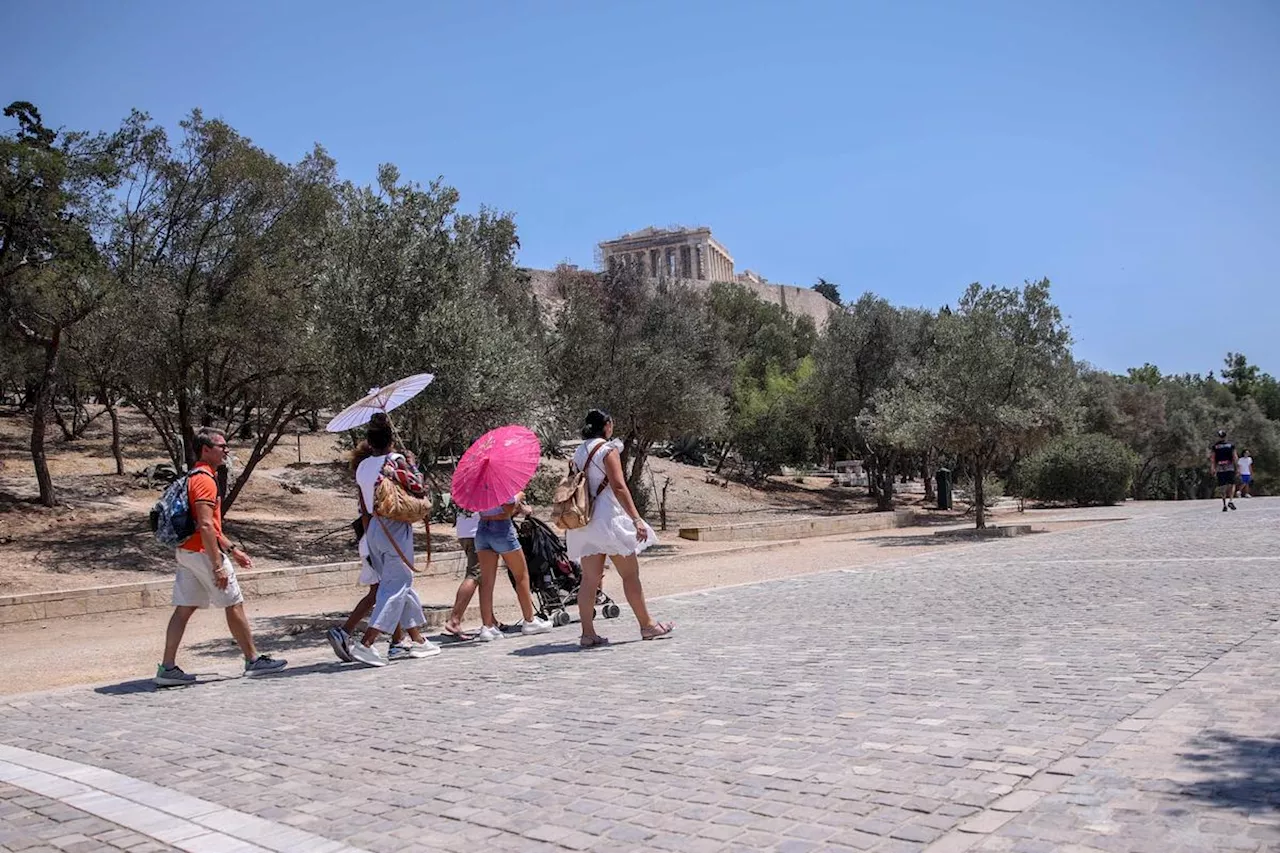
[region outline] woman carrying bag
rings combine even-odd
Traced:
[[[596,634],[594,628],[594,609],[607,555],[622,578],[625,596],[639,624],[642,639],[651,640],[669,636],[674,624],[657,622],[649,614],[640,579],[637,555],[656,541],[654,532],[640,516],[623,475],[620,459],[621,442],[612,439],[614,422],[606,412],[594,408],[586,415],[582,432],[583,441],[572,459],[575,469],[586,473],[587,494],[592,496],[589,521],[586,526],[566,531],[566,545],[569,558],[580,563],[583,575],[578,594],[578,607],[582,633],[579,644],[584,648],[605,645],[609,640]]]
[[[360,492],[361,514],[366,520],[365,538],[368,544],[369,561],[380,577],[376,598],[368,626],[360,641],[348,647],[353,660],[375,667],[385,666],[389,661],[373,646],[380,634],[394,632],[398,626],[409,634],[408,656],[418,658],[438,654],[441,648],[426,639],[419,630],[426,622],[421,601],[412,586],[414,573],[413,522],[391,518],[379,513],[378,494],[389,487],[400,490],[411,498],[426,499],[426,489],[421,477],[402,454],[394,452],[394,433],[388,416],[380,411],[373,416],[366,433],[366,446],[360,449],[363,459],[356,468],[356,480]]]

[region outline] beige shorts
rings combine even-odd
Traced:
[[[173,606],[180,606],[204,608],[213,607],[226,608],[242,603],[243,599],[232,563],[224,554],[222,567],[228,578],[226,589],[219,589],[215,581],[209,560],[203,552],[192,552],[177,548],[176,555],[178,565],[172,593]]]
[[[469,537],[459,539],[466,558],[465,578],[478,581],[480,578],[480,567],[478,557],[474,543],[474,538]]]

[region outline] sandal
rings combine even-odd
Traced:
[[[608,638],[597,635],[593,635],[587,636],[585,635],[580,638],[580,647],[585,648],[591,648],[610,644]]]
[[[658,622],[649,628],[642,628],[641,631],[642,640],[651,640],[663,638],[669,635],[674,628],[674,624]]]
[[[444,635],[449,636],[461,641],[468,641],[476,639],[477,634],[464,631],[460,629],[454,629],[446,626],[440,631]]]

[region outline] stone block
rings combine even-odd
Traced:
[[[87,598],[87,612],[92,614],[144,608],[143,599],[143,592],[139,590],[131,592],[118,592],[110,594],[102,594]]]
[[[88,613],[88,596],[79,595],[77,596],[48,601],[44,602],[45,618],[51,618],[84,615]]]
[[[251,579],[241,584],[246,592],[254,595],[263,596],[294,592],[298,590],[297,578],[292,576],[260,577]]]
[[[37,620],[45,618],[45,602],[22,602],[0,606],[0,624],[11,624]]]

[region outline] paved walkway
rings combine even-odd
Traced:
[[[0,704],[0,847],[7,849],[305,850],[896,851],[1178,851],[1280,850],[1280,500],[1255,499],[1224,515],[1210,503],[1182,504],[1126,522],[1013,540],[996,540],[870,567],[667,598],[654,608],[680,625],[671,641],[638,643],[632,622],[604,622],[617,645],[579,652],[571,628],[543,637],[449,649],[439,657],[372,670],[313,663],[274,677],[155,692],[138,683],[11,697]]]

